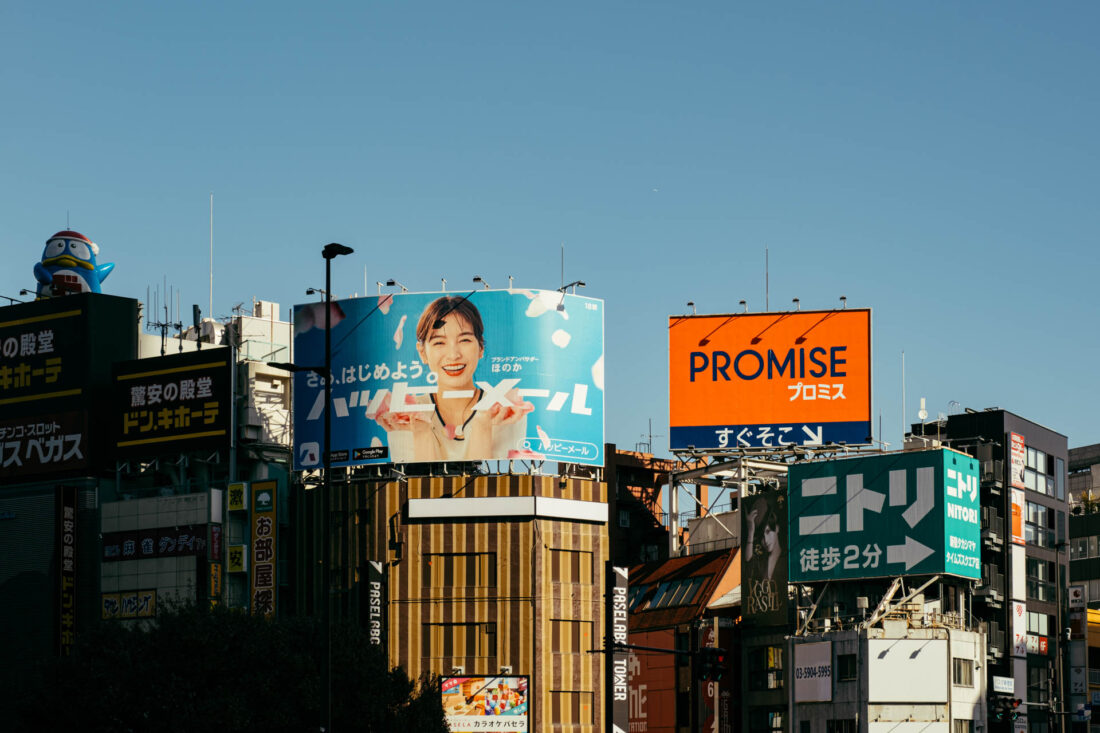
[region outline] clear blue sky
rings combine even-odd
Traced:
[[[902,427],[901,352],[906,351],[908,416],[914,422],[922,395],[932,413],[999,405],[1068,435],[1071,446],[1100,442],[1096,281],[1100,180],[1100,7],[1091,3],[731,3],[725,2],[483,3],[34,3],[11,0],[0,6],[0,295],[35,286],[31,270],[47,237],[69,223],[101,245],[100,261],[117,263],[104,292],[140,298],[165,280],[180,292],[184,311],[208,301],[208,204],[215,194],[215,317],[254,297],[289,304],[306,301],[305,287],[323,285],[322,244],[339,240],[357,251],[339,262],[333,289],[342,297],[392,277],[417,290],[466,287],[479,274],[493,286],[558,287],[561,243],[565,243],[565,280],[585,279],[584,294],[606,299],[607,438],[630,449],[648,429],[667,437],[667,318],[693,299],[701,313],[765,309],[764,250],[770,248],[770,308],[831,308],[846,294],[849,306],[874,309],[874,431],[898,447]]]

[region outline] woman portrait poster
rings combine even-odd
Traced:
[[[775,490],[743,498],[741,505],[742,598],[746,616],[750,616],[762,624],[782,624],[787,622],[787,516],[785,495]]]
[[[597,464],[602,461],[603,419],[603,302],[551,291],[479,290],[464,294],[414,293],[338,301],[343,317],[333,327],[333,465],[504,460],[560,460]],[[318,415],[317,392],[323,387],[317,378],[295,390],[296,446],[320,436],[318,421],[301,420],[301,413]],[[322,319],[309,318],[309,305],[296,308],[295,355],[299,362],[322,358],[309,356],[323,340]],[[296,448],[296,467],[305,467]]]

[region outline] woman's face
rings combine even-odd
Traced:
[[[773,526],[768,526],[764,528],[763,537],[763,544],[766,550],[769,554],[775,551],[778,546],[777,528]]]
[[[438,384],[441,392],[450,389],[467,389],[471,387],[478,362],[483,355],[483,348],[479,343],[469,322],[456,312],[445,316],[442,328],[432,330],[424,341],[417,344],[417,349],[421,359],[433,373],[437,375]]]

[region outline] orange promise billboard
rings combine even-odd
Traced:
[[[673,450],[730,450],[844,443],[852,446],[871,442],[871,313],[869,309],[677,316],[669,319],[670,444]]]

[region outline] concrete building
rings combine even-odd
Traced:
[[[935,422],[913,425],[913,440],[927,445],[939,442],[975,456],[980,461],[982,520],[982,582],[976,589],[974,615],[986,624],[989,662],[984,672],[990,690],[996,677],[1013,679],[1013,696],[1024,701],[1021,717],[1013,724],[1014,729],[1040,733],[1062,730],[1059,712],[1072,710],[1066,680],[1065,645],[1060,642],[1065,624],[1065,591],[1069,579],[1067,475],[1068,451],[1066,436],[1005,410],[993,407],[982,411],[970,410]]]

